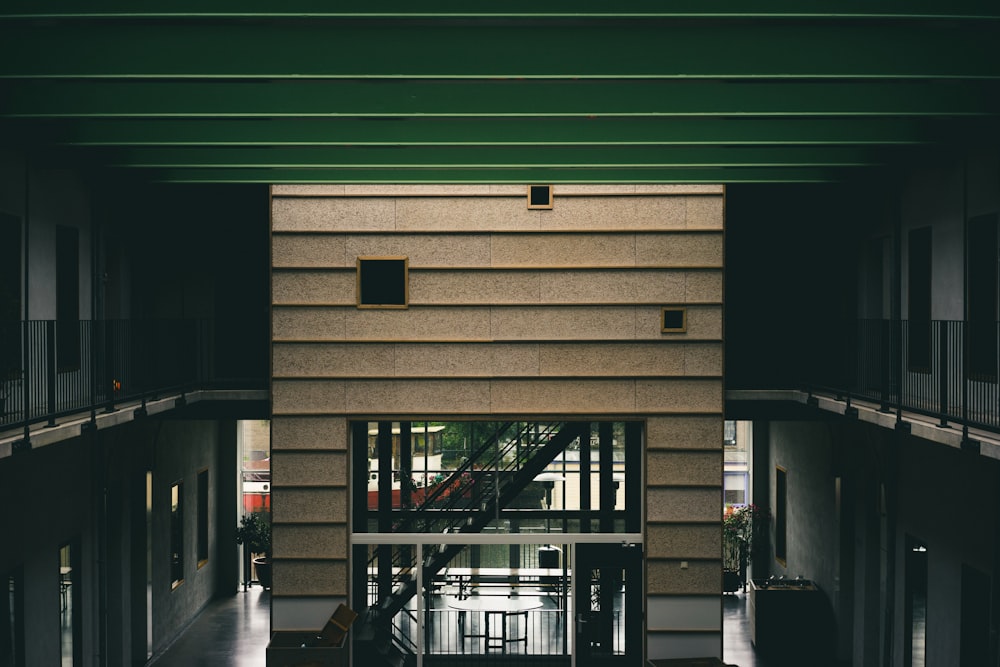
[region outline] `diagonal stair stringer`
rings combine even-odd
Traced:
[[[504,508],[573,441],[579,437],[589,437],[590,427],[589,422],[567,422],[550,441],[534,452],[533,456],[507,481],[500,493],[490,497],[480,510],[473,514],[470,521],[459,530],[464,533],[479,533],[494,518],[496,510]],[[387,621],[397,614],[417,592],[417,583],[412,577],[383,599],[376,612],[377,619]],[[460,544],[449,544],[424,561],[424,580],[428,586],[437,575],[465,546]]]

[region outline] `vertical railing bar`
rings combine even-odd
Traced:
[[[948,366],[947,361],[948,357],[947,344],[948,339],[946,327],[948,323],[944,321],[938,321],[936,327],[939,340],[938,351],[939,358],[938,363],[940,398],[939,396],[939,426],[946,427],[948,423],[947,419],[948,405]]]
[[[32,384],[31,380],[30,329],[30,322],[25,321],[21,328],[23,373],[22,392],[23,443],[28,443],[30,434],[29,427],[30,392]]]
[[[968,430],[969,392],[969,327],[967,321],[963,325],[963,339],[962,343],[963,351],[962,378],[962,390],[963,394],[962,405],[963,440],[968,439]]]
[[[3,325],[10,353],[4,359],[0,384],[7,395],[0,423],[10,429],[24,431],[23,443],[30,443],[31,426],[42,422],[54,427],[62,416],[90,411],[93,420],[101,406],[112,412],[124,401],[141,401],[143,408],[161,391],[179,392],[183,397],[199,387],[209,387],[215,381],[213,367],[213,321],[208,318],[189,318],[185,320],[140,320],[120,319],[98,320],[20,320]],[[61,356],[66,363],[60,367]]]
[[[48,418],[47,422],[50,427],[55,425],[56,401],[57,390],[56,383],[58,374],[56,357],[57,353],[56,324],[56,320],[48,320],[46,324],[47,336],[47,343],[46,347],[48,363],[47,381],[46,386]]]

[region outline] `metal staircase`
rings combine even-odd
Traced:
[[[439,533],[479,533],[506,507],[576,438],[589,438],[590,426],[587,422],[547,423],[546,424],[528,423],[517,430],[515,437],[507,438],[519,423],[505,423],[446,479],[414,509],[401,511],[407,532]],[[394,618],[402,612],[407,613],[406,606],[418,591],[415,567],[422,565],[425,589],[431,587],[435,578],[465,547],[460,544],[449,544],[425,556],[421,565],[404,556],[403,550],[396,550],[391,566],[393,574],[389,593],[382,594],[366,616],[366,623],[371,625],[373,638],[382,637],[375,645],[384,645],[391,632]],[[386,565],[377,553],[368,563],[369,572]],[[380,651],[396,656],[408,653],[402,646]]]

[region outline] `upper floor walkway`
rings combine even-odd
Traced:
[[[181,409],[192,415],[267,419],[269,396],[265,342],[252,347],[232,344],[240,329],[238,323],[191,319],[165,320],[128,320],[26,321],[0,324],[0,458],[22,449],[74,437],[90,426],[103,428],[146,415]],[[233,355],[234,348],[247,355],[242,359]]]

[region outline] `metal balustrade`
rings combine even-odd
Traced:
[[[1000,429],[1000,327],[996,322],[877,320],[858,320],[852,336],[836,353],[842,355],[839,378],[825,377],[809,359],[803,360],[804,383],[808,389],[828,391],[848,400],[859,399],[878,404],[883,411],[908,411],[936,418],[943,425],[950,423],[993,430]]]
[[[112,411],[123,402],[148,400],[163,395],[219,386],[246,388],[267,387],[266,377],[232,380],[219,376],[214,363],[217,341],[214,321],[202,319],[139,320],[91,320],[71,321],[36,320],[0,323],[0,428],[27,428],[32,424],[47,422],[51,426],[60,417],[85,412]]]

